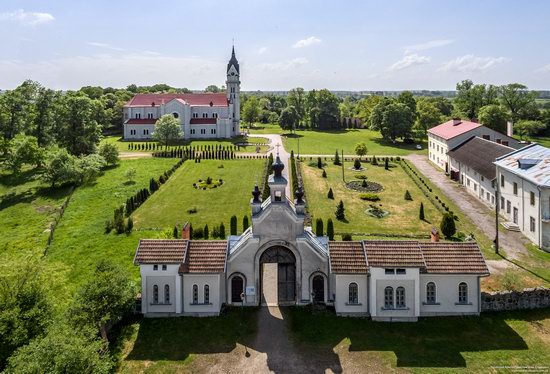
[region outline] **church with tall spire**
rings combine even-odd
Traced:
[[[226,76],[226,92],[212,93],[165,93],[137,94],[123,106],[123,118],[124,140],[143,140],[152,139],[155,130],[156,122],[163,115],[170,114],[180,122],[182,136],[184,139],[229,138],[240,135],[240,69],[233,45],[230,59],[227,65]]]

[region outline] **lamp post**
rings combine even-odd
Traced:
[[[499,208],[500,204],[499,197],[499,190],[500,186],[499,175],[497,171],[496,189],[495,192],[495,231],[496,229],[495,238],[495,253],[499,255]]]

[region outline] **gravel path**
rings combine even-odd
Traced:
[[[478,228],[486,234],[489,239],[494,239],[495,235],[495,226],[494,211],[467,192],[455,182],[451,180],[441,171],[437,170],[430,163],[426,155],[410,155],[405,157],[414,164],[427,178],[444,192],[446,196],[452,200],[470,219]],[[500,226],[499,230],[500,246],[505,252],[507,257],[511,259],[517,259],[520,254],[528,254],[525,245],[530,242],[521,233],[509,231]]]
[[[285,150],[281,136],[277,134],[251,134],[247,136],[250,138],[258,137],[259,138],[265,138],[269,139],[269,144],[270,148],[267,152],[267,155],[272,154],[275,159],[277,152],[277,145],[281,145],[278,149],[281,160],[285,166],[283,174],[289,183],[287,185],[286,192],[286,196],[291,199],[290,186],[289,170],[290,171],[289,165],[290,153]]]

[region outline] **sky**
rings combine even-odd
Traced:
[[[0,33],[2,40],[0,51],[0,89],[12,89],[26,79],[36,80],[48,87],[58,89],[75,89],[87,85],[124,87],[130,84],[147,85],[166,83],[172,86],[202,89],[211,84],[222,85],[233,41],[240,65],[242,90],[287,90],[294,87],[339,90],[451,90],[464,78],[479,83],[502,84],[520,82],[532,89],[550,89],[550,1],[544,0],[379,0],[336,1],[278,0],[165,0],[161,2],[152,0],[2,0],[0,4]]]

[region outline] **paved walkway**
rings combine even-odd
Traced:
[[[449,179],[443,172],[438,170],[430,164],[426,155],[410,155],[405,157],[414,164],[429,180],[440,188],[445,194],[449,198],[463,211],[478,228],[486,234],[489,239],[494,239],[495,235],[495,226],[494,211],[466,191],[457,183]],[[499,229],[500,247],[505,251],[507,257],[511,259],[516,259],[521,254],[528,254],[524,244],[530,243],[521,233],[509,231],[501,226]]]
[[[293,196],[290,192],[290,179],[289,177],[290,169],[289,165],[290,153],[285,150],[282,140],[281,136],[277,134],[251,134],[247,136],[250,138],[258,137],[256,138],[267,138],[269,141],[269,145],[270,147],[267,152],[267,155],[272,154],[275,160],[277,152],[277,145],[281,145],[278,148],[279,155],[281,159],[285,166],[283,173],[288,182],[286,190],[286,195],[289,199]]]

